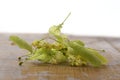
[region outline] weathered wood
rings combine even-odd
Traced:
[[[113,47],[120,52],[120,39],[118,38],[106,38],[105,40]]]
[[[90,37],[74,36],[70,35],[69,38],[72,39],[80,39],[84,41],[87,45],[87,46],[92,47],[96,49],[104,49],[107,51],[105,52],[101,52],[101,54],[105,56],[108,60],[108,65],[99,67],[100,68],[89,67],[91,66],[81,67],[72,67],[68,65],[57,65],[43,64],[39,64],[39,63],[34,61],[30,62],[26,62],[23,66],[19,66],[16,58],[26,53],[26,51],[24,50],[22,50],[15,46],[11,46],[10,43],[11,43],[8,38],[11,34],[0,34],[0,80],[120,80],[120,50],[119,52],[120,42],[119,44],[120,39],[118,38],[116,39],[112,38],[108,38]],[[16,34],[28,41],[31,42],[35,39],[38,39],[48,34]]]

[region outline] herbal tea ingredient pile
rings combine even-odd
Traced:
[[[57,64],[62,63],[68,63],[69,65],[76,66],[88,65],[88,64],[93,66],[95,67],[99,67],[99,66],[107,64],[107,59],[103,56],[100,54],[99,55],[99,51],[96,50],[91,48],[86,47],[84,43],[82,41],[78,40],[69,40],[66,35],[65,35],[61,33],[61,29],[64,23],[68,17],[69,17],[70,13],[69,14],[61,24],[57,25],[53,25],[53,26],[49,28],[49,36],[46,38],[45,38],[38,40],[33,41],[32,44],[28,44],[25,40],[22,39],[17,36],[10,36],[10,40],[12,41],[20,47],[20,48],[25,49],[29,51],[27,55],[22,56],[18,58],[19,60],[19,65],[20,65],[24,64],[22,63],[28,60],[37,60],[43,63]],[[52,43],[49,42],[45,39],[49,39],[47,38],[54,40],[54,42]]]

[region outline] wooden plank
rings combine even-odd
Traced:
[[[1,44],[3,41],[4,43],[4,39],[6,43],[7,42],[9,41],[9,36],[12,35],[16,35],[30,42],[31,42],[36,39],[40,39],[48,35],[49,34],[20,34],[18,33],[14,34],[16,33],[12,34],[13,33],[9,34],[11,33],[7,34],[9,33],[4,34],[6,33],[2,34],[2,32],[0,35],[3,37],[1,38],[0,39]],[[69,35],[68,34],[68,38],[72,40],[79,39],[84,42],[87,43],[89,43],[94,42],[99,40],[100,41],[103,39],[100,37],[95,37],[83,36],[79,37],[81,36]]]
[[[72,67],[68,65],[59,65],[41,64],[37,63],[39,62],[34,61],[30,62],[26,62],[23,66],[19,66],[17,60],[17,58],[27,52],[23,50],[22,50],[15,46],[11,46],[10,43],[10,41],[8,39],[11,34],[0,34],[1,38],[0,36],[0,80],[120,80],[120,55],[118,50],[117,50],[103,38],[89,37],[71,36],[69,36],[70,38],[75,39],[80,39],[84,40],[87,45],[87,46],[92,47],[96,49],[105,49],[106,51],[105,53],[101,52],[101,54],[105,56],[108,60],[109,61],[108,65],[104,66],[102,66],[99,68],[95,68],[90,66],[82,67]],[[37,39],[42,38],[38,36],[42,36],[44,35],[28,34],[16,34],[30,42],[35,39]],[[114,42],[115,43],[115,40],[113,40]],[[113,45],[115,46],[115,44]]]
[[[117,50],[120,52],[120,38],[105,38],[106,41]]]

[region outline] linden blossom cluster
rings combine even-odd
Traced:
[[[31,45],[26,42],[26,41],[22,39],[17,36],[10,36],[10,40],[12,41],[20,47],[20,48],[28,50],[30,52],[27,55],[23,56],[22,56],[18,58],[20,62],[19,65],[22,65],[23,62],[29,60],[37,60],[44,63],[56,64],[63,63],[67,63],[73,66],[78,66],[87,65],[89,64],[95,67],[99,67],[99,66],[107,64],[107,59],[103,56],[100,54],[99,53],[97,50],[90,48],[85,47],[85,45],[82,41],[78,40],[69,40],[66,35],[62,34],[61,35],[61,30],[62,26],[68,17],[69,17],[70,13],[68,15],[62,23],[58,25],[53,25],[53,26],[49,28],[49,37],[47,38],[54,40],[54,41],[55,42],[51,43],[45,40],[47,39],[45,38],[38,40],[33,41]]]

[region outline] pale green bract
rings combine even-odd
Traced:
[[[68,15],[62,23],[58,25],[53,25],[53,26],[49,28],[49,37],[47,38],[54,40],[54,41],[55,42],[51,43],[45,40],[45,38],[38,40],[34,40],[30,46],[26,41],[25,41],[17,36],[10,36],[10,40],[17,44],[20,48],[25,49],[29,51],[29,54],[26,55],[18,58],[20,62],[19,65],[22,65],[22,63],[28,60],[37,60],[43,63],[58,64],[63,63],[67,63],[72,66],[78,66],[89,65],[89,64],[95,67],[99,67],[99,66],[107,64],[107,59],[103,56],[96,50],[91,48],[86,47],[84,42],[80,40],[69,40],[66,35],[65,35],[61,33],[61,29],[64,23],[68,17],[69,17],[70,13]]]
[[[51,33],[51,34],[56,36],[59,35],[59,37],[61,33],[60,29],[61,31],[62,25],[57,26],[55,25],[49,28],[49,33]]]
[[[61,29],[64,23],[70,15],[71,13],[68,14],[68,15],[62,23],[58,25],[54,25],[49,28],[49,34],[53,35],[57,40],[58,42],[62,42],[61,43],[66,45],[66,42],[65,41],[67,40],[67,36],[61,33]]]
[[[20,47],[20,48],[25,49],[31,52],[32,52],[32,46],[28,44],[25,40],[22,39],[17,36],[10,36],[10,40],[12,41]]]
[[[62,26],[61,24],[57,26],[53,26],[49,28],[49,33],[53,35],[58,41],[62,41],[67,38],[66,37],[66,36],[62,34],[61,33],[60,28],[61,30]]]
[[[105,63],[106,65],[108,61],[107,60],[104,56],[100,55],[98,51],[94,49],[90,48],[86,48],[90,51],[92,52],[90,53],[94,55],[102,62],[100,63],[104,65]]]
[[[88,50],[84,47],[79,45],[80,44],[75,44],[71,42],[69,43],[71,44],[69,44],[72,49],[73,47],[74,53],[74,55],[79,55],[88,62],[92,64],[92,65],[96,67],[101,65],[102,64],[100,60],[101,59],[99,59]]]

